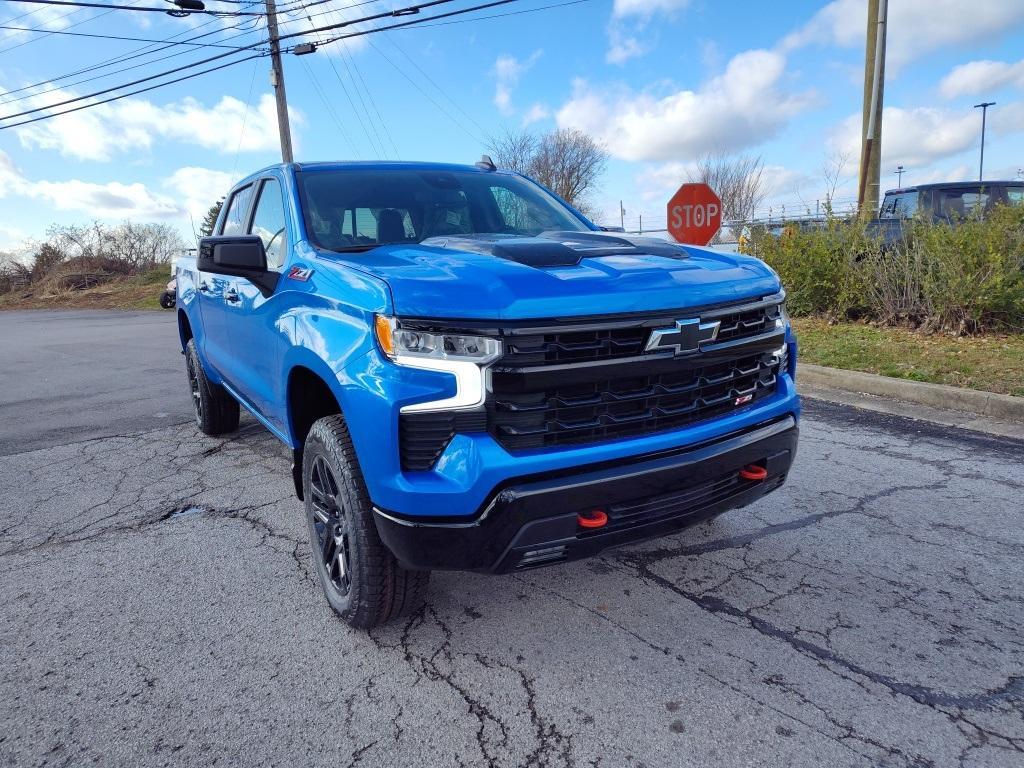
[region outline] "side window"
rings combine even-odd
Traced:
[[[1024,187],[1009,187],[1007,190],[1008,202],[1012,205],[1019,205],[1024,204]]]
[[[283,263],[287,246],[287,234],[280,183],[275,179],[268,179],[263,182],[253,217],[250,233],[258,236],[262,239],[266,252],[268,269],[279,270]]]
[[[219,234],[228,235],[236,235],[244,233],[245,225],[245,217],[254,188],[250,185],[236,191],[232,196]]]

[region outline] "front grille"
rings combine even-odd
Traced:
[[[785,338],[780,324],[782,295],[751,302],[699,311],[675,313],[568,326],[510,330],[505,340],[505,354],[493,367],[487,406],[487,429],[508,451],[591,443],[667,430],[722,415],[775,393],[780,362],[775,353]],[[674,357],[671,352],[643,353],[652,329],[668,327],[678,318],[699,317],[701,323],[719,322],[717,337],[702,344],[696,353]]]
[[[775,390],[778,361],[770,352],[700,368],[593,381],[517,393],[495,393],[488,404],[488,428],[507,449],[516,450],[592,442],[674,428],[735,410],[737,398],[751,396],[744,404],[757,401]]]

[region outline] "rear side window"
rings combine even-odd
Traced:
[[[1024,187],[1008,187],[1007,190],[1008,202],[1012,205],[1019,205],[1024,204]]]
[[[236,235],[243,234],[245,230],[245,218],[254,188],[250,185],[236,191],[232,196],[221,228],[221,235]]]
[[[263,242],[266,252],[268,268],[276,270],[282,266],[287,245],[287,236],[282,196],[279,182],[275,179],[268,179],[262,184],[250,229],[250,234],[258,235]]]

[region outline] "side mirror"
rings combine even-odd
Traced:
[[[248,280],[259,288],[264,297],[271,295],[275,289],[281,274],[274,271],[268,271],[265,249],[261,238],[254,235],[216,236],[202,238],[199,242],[197,257],[197,267],[199,271],[241,277]]]

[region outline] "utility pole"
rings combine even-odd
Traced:
[[[980,104],[974,105],[974,108],[981,108],[983,116],[982,119],[981,142],[979,168],[979,181],[983,181],[983,170],[986,122],[987,108],[996,104],[993,102],[985,102]]]
[[[868,5],[862,127],[863,131],[858,198],[858,205],[862,216],[873,216],[878,207],[880,179],[881,141],[887,18],[888,0],[869,0]]]
[[[620,199],[620,227],[624,230],[624,219],[625,213],[622,201]]]
[[[898,164],[896,171],[898,178],[898,187],[902,187],[902,176],[904,172],[904,166]]]
[[[274,87],[282,160],[290,164],[293,160],[293,154],[283,68],[281,59],[275,0],[265,0],[272,66],[271,71],[271,85]]]

